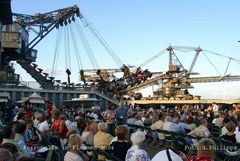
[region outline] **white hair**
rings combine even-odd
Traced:
[[[140,145],[142,142],[143,144],[143,142],[145,139],[145,133],[142,131],[137,131],[131,135],[131,140],[134,145]]]
[[[98,125],[98,130],[101,131],[105,131],[103,132],[107,131],[108,127],[106,123],[104,122],[100,122]]]

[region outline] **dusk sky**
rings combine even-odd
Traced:
[[[80,9],[81,13],[88,18],[90,23],[94,25],[97,30],[113,50],[123,63],[137,66],[164,49],[170,45],[177,46],[198,47],[240,60],[240,34],[239,30],[240,22],[240,1],[234,0],[196,0],[192,1],[188,0],[123,0],[119,1],[113,0],[51,0],[47,1],[31,0],[12,0],[12,12],[30,14],[43,13],[72,6],[76,4]],[[192,84],[195,88],[190,92],[194,95],[200,95],[206,98],[240,98],[240,82],[227,82],[223,83],[212,83]],[[47,72],[51,73],[57,33],[61,31],[55,29],[34,48],[38,50],[38,57],[36,63]],[[86,37],[100,68],[119,68],[111,57],[93,34],[85,27],[81,24]],[[220,75],[208,61],[204,55],[200,55],[193,70],[195,72],[199,72],[201,76],[215,76]],[[66,40],[62,40],[62,44],[60,50],[60,55],[58,59],[58,66],[56,79],[60,79],[66,81],[65,48]],[[144,69],[148,68],[151,71],[167,71],[168,57],[166,53],[148,64],[142,67]],[[204,52],[221,73],[223,75],[228,62],[228,59]],[[75,32],[82,61],[83,70],[93,68],[81,42],[79,38],[79,33]],[[74,51],[71,44],[71,60],[72,82],[79,82],[79,72]],[[189,68],[195,52],[188,52],[186,53],[175,51],[184,66]],[[226,74],[235,75],[240,75],[240,64],[232,61]],[[25,81],[32,81],[31,77],[16,64],[17,71]],[[144,93],[148,94],[150,90],[144,90]],[[35,34],[30,32],[31,38]],[[71,24],[74,29],[74,24]]]

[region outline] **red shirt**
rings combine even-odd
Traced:
[[[59,131],[60,130],[60,126],[62,122],[63,121],[65,121],[61,118],[58,120],[54,120],[52,125],[52,129],[56,130],[54,131]],[[68,130],[65,124],[64,125],[64,129],[63,130],[59,135],[60,138],[63,139],[67,138],[67,134]]]
[[[213,161],[213,160],[207,157],[201,157],[195,156],[191,156],[190,159],[189,157],[187,161]]]

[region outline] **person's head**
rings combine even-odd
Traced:
[[[145,138],[145,133],[142,131],[136,131],[136,132],[132,134],[130,139],[131,139],[133,145],[138,145],[138,146],[142,144],[144,142]]]
[[[3,138],[6,139],[13,139],[15,136],[15,132],[12,126],[8,125],[6,126],[4,126],[3,129]]]
[[[177,124],[181,121],[178,119],[180,118],[176,117],[174,119],[173,117],[173,122]]]
[[[115,131],[116,137],[117,135],[118,140],[125,140],[127,138],[129,131],[128,126],[124,125],[120,125],[116,127]]]
[[[26,127],[28,128],[32,128],[33,126],[33,121],[30,119],[29,118],[26,122]]]
[[[164,120],[164,115],[161,111],[158,115],[158,119],[160,120]]]
[[[17,118],[17,120],[22,120],[20,119],[24,120],[25,118],[25,113],[23,112],[19,112]]]
[[[98,131],[98,124],[94,122],[90,124],[90,130],[94,133],[96,134]]]
[[[38,112],[37,111],[34,115],[36,120],[40,121],[41,122],[45,121],[44,120],[44,115]]]
[[[141,120],[142,116],[139,114],[138,113],[135,117],[136,120]]]
[[[2,148],[0,148],[0,161],[14,161],[14,160],[13,156],[9,150]]]
[[[74,118],[71,114],[68,118],[69,121],[74,122],[75,119]]]
[[[12,154],[14,159],[14,161],[17,160],[17,159],[19,156],[18,150],[16,146],[14,144],[10,143],[5,143],[1,145],[1,149],[2,148],[9,150]]]
[[[24,124],[19,123],[15,128],[15,133],[22,134],[24,134],[26,129],[26,125]]]
[[[170,116],[166,116],[165,118],[165,122],[172,122],[172,117]]]
[[[108,128],[108,125],[104,122],[100,122],[98,125],[98,130],[104,132],[106,132]]]
[[[213,159],[214,158],[215,150],[214,150],[216,146],[213,140],[208,138],[204,138],[200,140],[197,146],[197,155],[200,157],[207,157],[211,159]]]
[[[74,129],[70,130],[69,130],[67,134],[67,138],[69,139],[71,135],[76,134],[78,134],[78,131]]]
[[[82,143],[81,138],[79,134],[73,134],[69,137],[68,142],[69,148],[72,150],[79,150],[81,146]]]
[[[57,121],[60,117],[60,111],[57,109],[53,109],[51,113],[53,118],[53,119],[57,119]]]
[[[208,124],[208,123],[206,119],[205,118],[201,118],[200,121],[201,125],[206,126],[207,128]]]
[[[188,125],[189,124],[193,124],[194,122],[194,118],[191,116],[189,116],[187,120]]]
[[[230,132],[234,132],[236,128],[235,124],[232,122],[228,122],[225,126],[228,131]]]
[[[177,138],[172,142],[171,147],[171,148],[178,152],[186,150],[185,149],[186,144],[187,146],[186,140],[183,138]]]

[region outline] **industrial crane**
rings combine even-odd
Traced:
[[[54,77],[50,77],[48,73],[43,73],[41,68],[37,67],[38,66],[32,62],[35,62],[37,57],[37,52],[34,48],[37,44],[55,28],[59,28],[68,24],[75,20],[75,16],[80,17],[80,12],[79,8],[75,5],[76,6],[56,10],[49,12],[40,14],[40,13],[33,15],[22,14],[16,13],[12,13],[16,20],[10,25],[5,25],[3,28],[3,39],[2,46],[4,51],[3,52],[0,64],[2,68],[3,67],[12,69],[8,62],[12,61],[16,61],[40,84],[43,89],[55,89],[54,82]],[[1,78],[6,78],[2,81],[10,83],[10,80],[18,86],[19,81],[19,75],[13,75],[15,74],[13,70],[9,70],[13,76],[9,77],[9,73],[6,69],[5,72]],[[32,31],[37,35],[33,39],[29,41],[29,32]],[[67,69],[68,76],[70,75],[70,71]],[[14,77],[18,76],[17,78]]]
[[[236,81],[240,81],[240,75],[226,75],[229,65],[229,61],[223,76],[198,77],[191,77],[192,74],[197,74],[192,72],[194,66],[198,57],[202,51],[207,51],[200,48],[200,47],[196,48],[173,46],[169,46],[168,48],[162,51],[155,56],[151,57],[147,62],[149,62],[161,55],[167,51],[168,51],[169,55],[169,68],[167,72],[163,72],[160,74],[139,84],[137,84],[133,86],[129,86],[126,88],[120,91],[119,93],[123,94],[127,94],[131,95],[135,92],[147,87],[155,85],[160,85],[160,86],[157,91],[154,92],[154,96],[163,98],[165,97],[169,98],[172,97],[177,98],[175,97],[185,98],[190,95],[187,89],[192,88],[193,88],[191,84],[192,83],[200,83],[217,82]],[[196,52],[192,62],[190,66],[189,70],[185,69],[177,57],[178,56],[174,53],[174,49],[179,50],[193,50]],[[208,51],[209,53],[213,54],[227,58],[232,61],[239,63],[239,59],[237,59],[212,52]],[[177,64],[172,63],[177,61]],[[173,59],[177,59],[174,62]],[[189,97],[190,99],[193,97]],[[145,65],[144,62],[143,65]]]

